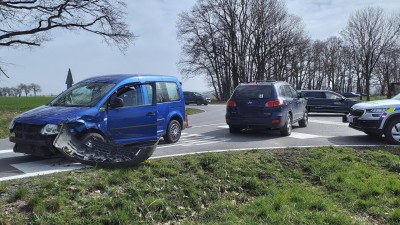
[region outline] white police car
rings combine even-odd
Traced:
[[[387,140],[391,143],[396,145],[400,144],[400,93],[391,99],[364,102],[353,105],[351,109],[349,114],[344,118],[344,122],[349,122],[349,127],[357,130],[362,131],[371,136],[380,136],[384,135]]]

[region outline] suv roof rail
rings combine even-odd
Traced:
[[[255,83],[265,83],[278,82],[276,80],[256,80]]]

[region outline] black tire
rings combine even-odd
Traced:
[[[303,115],[303,118],[302,119],[298,121],[299,126],[302,127],[307,127],[308,123],[308,113],[306,110]]]
[[[198,105],[202,105],[202,101],[201,100],[197,100],[196,103]]]
[[[239,133],[242,129],[237,127],[231,126],[229,124],[229,132],[232,133]]]
[[[385,128],[385,137],[389,142],[393,144],[398,145],[400,144],[400,118],[396,118],[392,120],[391,120]]]
[[[285,136],[289,136],[291,135],[292,127],[292,118],[290,114],[288,114],[286,120],[285,124],[284,125],[280,130],[281,135]]]
[[[81,140],[82,144],[87,145],[85,146],[91,147],[91,142],[93,139],[97,139],[96,140],[105,142],[105,139],[101,134],[93,132],[89,132],[91,133],[87,133],[82,136]]]
[[[180,139],[181,133],[182,127],[181,129],[181,124],[176,120],[171,120],[169,123],[167,128],[166,133],[164,136],[164,141],[168,143],[175,143]]]

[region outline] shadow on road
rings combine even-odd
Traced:
[[[234,133],[230,133],[228,128],[220,128],[222,129],[218,129],[203,133],[202,135],[215,137],[222,138],[230,139],[230,142],[248,142],[261,141],[276,140],[281,138],[285,138],[287,137],[281,135],[279,130],[257,130],[247,129],[240,131],[242,132]],[[303,129],[297,126],[293,126],[293,132]]]
[[[382,137],[373,137],[366,135],[355,135],[351,136],[341,136],[328,138],[329,141],[335,145],[389,145],[389,143]]]

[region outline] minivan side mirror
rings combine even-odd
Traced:
[[[113,108],[119,108],[124,106],[123,101],[123,99],[121,98],[115,97],[117,98],[113,98],[110,102],[110,107]]]

